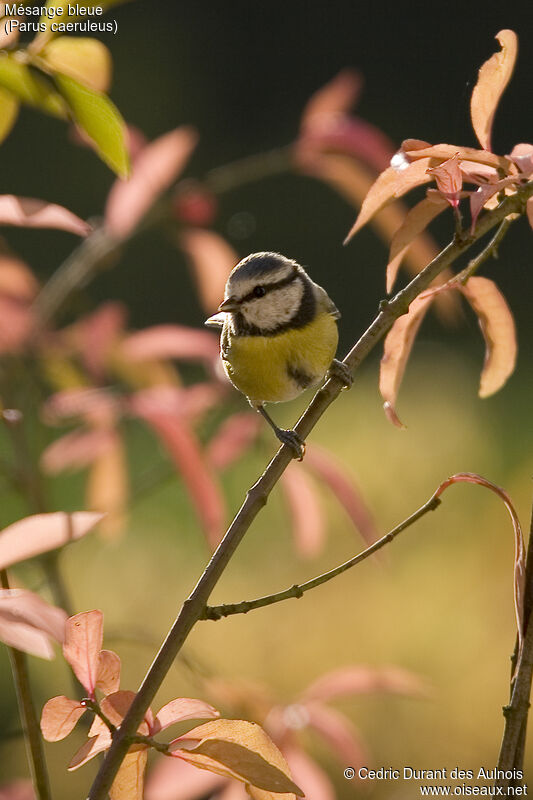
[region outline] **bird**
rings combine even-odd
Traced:
[[[324,289],[313,281],[299,263],[277,252],[256,252],[242,259],[232,270],[225,285],[224,298],[218,308],[218,313],[206,320],[206,325],[220,330],[220,354],[225,373],[235,388],[245,395],[250,405],[265,418],[280,442],[290,447],[295,458],[303,459],[306,445],[296,431],[280,428],[265,409],[265,404],[288,401],[335,374],[347,388],[352,384],[352,377],[346,366],[334,357],[337,349],[339,311]]]

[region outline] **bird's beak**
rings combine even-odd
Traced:
[[[218,310],[220,312],[233,312],[238,310],[240,306],[240,303],[238,299],[230,296],[229,298],[224,299],[224,301],[219,305]]]

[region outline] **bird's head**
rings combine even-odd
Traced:
[[[298,263],[279,254],[268,252],[253,253],[240,261],[232,271],[226,284],[224,300],[219,307],[218,311],[239,315],[246,326],[268,333],[287,326],[298,316],[304,299],[309,293],[305,286],[311,282],[306,273]]]

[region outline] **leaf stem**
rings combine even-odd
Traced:
[[[8,647],[20,717],[24,733],[27,755],[34,787],[38,800],[51,800],[51,795],[48,774],[38,719],[32,697],[27,658],[26,654],[14,648]],[[0,570],[0,581],[3,589],[10,589],[7,570]]]
[[[290,598],[301,598],[306,592],[327,582],[360,563],[375,553],[427,513],[436,509],[442,500],[433,495],[427,502],[405,520],[360,553],[336,567],[302,584],[296,584],[283,591],[249,601],[245,601],[235,604],[227,604],[216,606],[206,606],[201,619],[218,620],[225,617],[237,614],[245,614],[252,610],[274,604]]]

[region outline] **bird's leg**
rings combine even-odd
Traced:
[[[302,462],[305,452],[305,444],[297,433],[293,430],[288,430],[278,427],[269,415],[263,405],[257,405],[256,409],[265,419],[273,430],[276,436],[283,444],[287,445],[292,449],[295,458]]]
[[[341,361],[335,358],[334,357],[326,375],[326,379],[333,377],[335,377],[343,383],[343,387],[347,389],[351,388],[353,381],[353,377],[347,366]]]

